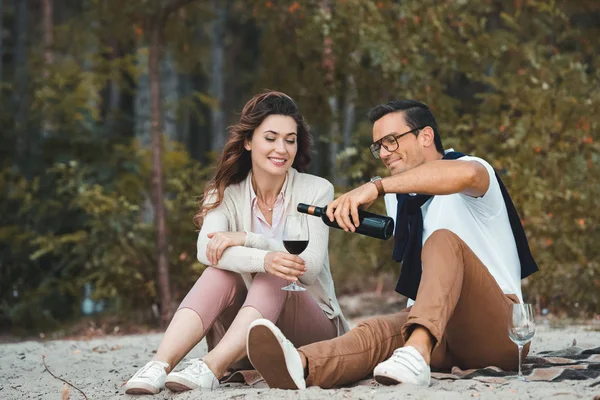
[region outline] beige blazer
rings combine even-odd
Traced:
[[[252,273],[264,272],[264,256],[271,251],[286,251],[282,242],[251,232],[251,206],[250,173],[244,181],[226,187],[222,203],[206,215],[197,240],[197,258],[203,264],[210,265],[206,255],[206,248],[209,240],[208,233],[223,231],[237,232],[246,231],[247,235],[245,246],[234,246],[225,250],[218,264],[212,266],[241,274],[247,287],[252,284]],[[349,330],[348,324],[343,316],[335,294],[334,285],[330,270],[328,253],[329,227],[316,217],[307,216],[310,238],[308,246],[301,256],[306,262],[307,271],[298,280],[307,287],[307,292],[311,295],[330,319],[335,320],[339,336]],[[285,188],[284,209],[286,214],[295,214],[298,203],[303,203],[324,206],[333,199],[334,192],[333,185],[325,179],[310,174],[300,173],[291,167]]]

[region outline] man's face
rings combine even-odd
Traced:
[[[395,151],[389,151],[381,145],[380,153],[380,157],[384,164],[390,171],[392,175],[398,174],[425,163],[423,148],[417,135],[410,133],[397,139],[398,148]],[[413,129],[405,123],[404,112],[392,112],[384,116],[375,122],[373,126],[373,141],[377,141],[388,135],[398,136]]]

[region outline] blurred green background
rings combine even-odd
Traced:
[[[245,101],[265,88],[283,91],[294,97],[312,127],[317,146],[311,172],[331,179],[339,193],[386,171],[370,156],[371,128],[365,114],[372,106],[395,98],[413,98],[429,104],[437,118],[445,146],[486,158],[500,172],[516,203],[541,271],[523,282],[526,299],[551,312],[580,316],[600,315],[599,145],[600,105],[600,1],[475,0],[372,1],[358,0],[269,1],[211,0],[0,0],[0,325],[5,331],[22,332],[57,328],[86,314],[118,315],[137,323],[162,324],[205,267],[195,261],[196,228],[191,221],[214,162],[226,139],[226,126],[235,122]],[[391,261],[392,241],[384,242],[331,230],[330,257],[338,294],[392,290],[400,265]]]

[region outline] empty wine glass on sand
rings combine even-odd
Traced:
[[[303,252],[308,245],[309,239],[308,223],[305,215],[298,214],[286,216],[286,219],[283,232],[283,242],[285,249],[291,254],[297,255]],[[306,289],[293,282],[290,284],[282,288],[282,290],[291,291],[305,291]]]
[[[535,333],[535,326],[533,308],[531,304],[514,304],[508,316],[508,334],[510,339],[517,345],[519,353],[518,379],[522,381],[526,381],[521,369],[522,359],[522,349],[533,337]]]

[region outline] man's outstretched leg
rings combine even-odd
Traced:
[[[327,388],[353,383],[368,376],[377,364],[389,358],[396,349],[403,346],[404,342],[400,331],[408,316],[408,309],[403,311],[392,315],[372,318],[363,322],[346,334],[336,338],[315,343],[296,349],[274,325],[265,320],[257,320],[249,328],[247,340],[247,350],[249,359],[271,388],[299,389],[305,386],[316,386]]]

